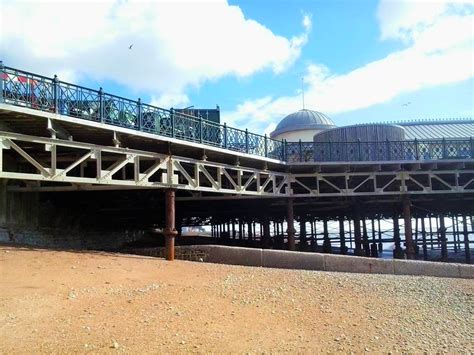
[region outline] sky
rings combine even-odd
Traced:
[[[426,0],[273,0],[143,1],[133,0],[59,1],[55,2],[4,0],[0,2],[0,58],[5,65],[48,76],[58,75],[61,80],[93,88],[103,87],[105,91],[167,108],[181,108],[193,105],[197,108],[213,108],[220,106],[222,123],[268,135],[283,117],[304,107],[310,109],[325,113],[339,126],[348,124],[445,118],[472,118],[474,109],[474,5],[470,1]]]

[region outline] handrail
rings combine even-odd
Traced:
[[[291,163],[304,162],[400,161],[454,159],[474,159],[473,138],[459,139],[445,139],[367,142],[288,142],[236,128],[179,112],[158,107],[153,105],[107,93],[101,89],[97,90],[61,81],[55,76],[51,78],[5,66],[0,60],[0,102],[97,122],[123,127],[154,134],[199,143],[232,151],[270,158]]]

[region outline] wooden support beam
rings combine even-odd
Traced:
[[[175,227],[175,189],[167,189],[165,193],[166,207],[166,223],[164,231],[165,239],[165,244],[166,260],[173,261],[175,256],[175,238],[177,234],[177,231]]]

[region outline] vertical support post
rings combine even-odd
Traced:
[[[470,158],[474,158],[474,141],[472,135],[469,140],[470,142]],[[1,97],[0,99],[1,101]]]
[[[299,246],[301,250],[305,250],[307,246],[307,241],[306,224],[306,220],[305,216],[301,216],[300,219],[300,235]]]
[[[444,215],[440,215],[439,218],[439,227],[441,246],[441,253],[442,261],[447,261],[448,259],[448,255],[447,242],[446,233],[447,227],[446,229],[445,224]]]
[[[235,229],[236,220],[234,219],[232,219],[232,237],[235,241],[236,237],[236,227]]]
[[[263,248],[267,248],[269,247],[270,235],[270,224],[268,216],[265,216],[263,222],[263,231],[262,246]]]
[[[227,127],[226,123],[224,123],[223,128],[223,136],[224,144],[224,148],[227,149],[228,145],[228,140]]]
[[[252,223],[250,220],[247,222],[248,226],[248,241],[251,242],[253,241]]]
[[[401,247],[401,243],[398,213],[397,211],[394,212],[393,221],[393,233],[395,248],[393,251],[393,257],[397,259],[403,259],[404,257],[404,253],[402,248]]]
[[[339,221],[339,228],[340,246],[340,254],[345,255],[347,254],[347,249],[345,241],[344,219],[344,217],[342,216],[340,216]]]
[[[323,252],[326,253],[330,253],[332,252],[332,248],[330,238],[329,240],[328,223],[327,218],[324,218],[323,223]]]
[[[378,226],[377,224],[378,230],[378,252],[381,253],[383,252],[383,248],[382,233],[380,219],[380,217],[378,217],[377,220]]]
[[[239,218],[239,240],[242,240],[243,238],[243,227],[241,218]]]
[[[357,212],[354,216],[354,230],[355,246],[354,255],[359,256],[363,256],[366,254],[365,253],[362,249],[362,239],[361,230],[360,217],[358,213]]]
[[[199,142],[202,143],[203,141],[203,119],[201,115],[199,115]]]
[[[422,237],[423,259],[426,261],[428,258],[427,246],[426,239],[426,232],[425,223],[425,219],[424,215],[421,219],[421,229]]]
[[[54,107],[54,111],[57,115],[59,112],[59,94],[58,96],[59,90],[59,81],[57,75],[54,75],[53,82],[53,97]]]
[[[302,142],[300,138],[299,141],[299,162],[303,162],[303,157],[302,146]]]
[[[446,145],[446,141],[444,137],[442,139],[442,157],[444,160],[447,156]]]
[[[4,86],[5,88],[4,81],[4,77],[6,77],[4,68],[3,61],[0,61],[0,103],[3,103],[5,99],[4,96]]]
[[[410,200],[406,197],[403,202],[404,227],[405,235],[406,252],[408,260],[409,259],[415,259],[415,250],[413,242],[412,233],[411,217]]]
[[[175,135],[175,117],[174,110],[172,107],[170,110],[170,117],[171,131],[171,135],[174,139]]]
[[[137,103],[137,128],[140,132],[142,129],[142,115],[143,117],[142,110],[142,105],[141,98],[138,98]]]
[[[388,161],[392,160],[391,159],[391,155],[390,142],[387,138],[386,142],[387,158]]]
[[[420,160],[419,153],[419,151],[418,142],[416,138],[414,139],[415,151],[415,158],[416,160]]]
[[[249,139],[248,130],[246,127],[245,134],[245,141],[246,153],[249,153]]]
[[[265,132],[264,139],[264,151],[265,155],[263,156],[268,157],[268,140],[267,135]]]
[[[452,221],[452,226],[453,240],[454,252],[457,253],[457,236],[456,229],[457,219],[455,225],[455,218],[453,215],[451,219]]]
[[[370,257],[370,250],[368,236],[367,228],[366,224],[367,223],[365,215],[362,221],[362,225],[363,235],[362,234],[363,240],[363,247],[365,255],[365,256]]]
[[[287,199],[287,223],[288,245],[288,249],[291,250],[295,250],[295,238],[294,217],[293,200],[294,199],[291,198]]]
[[[286,140],[282,139],[282,159],[283,161],[287,161],[287,153]]]
[[[371,220],[372,234],[372,243],[370,247],[371,255],[373,257],[378,257],[378,250],[376,240],[376,239],[375,220],[373,216]]]
[[[101,123],[104,123],[105,119],[104,114],[104,100],[103,98],[104,94],[103,89],[104,88],[100,87],[98,92],[99,100],[99,119]]]
[[[466,215],[463,215],[463,229],[464,243],[465,255],[465,259],[467,264],[470,264],[471,261],[470,250],[469,236],[467,224],[467,220]]]
[[[167,189],[165,192],[166,207],[165,228],[164,232],[165,238],[165,246],[166,260],[173,261],[175,256],[175,237],[177,233],[175,226],[175,189]]]

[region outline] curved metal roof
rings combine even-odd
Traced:
[[[321,112],[306,109],[302,109],[302,110],[292,113],[283,118],[277,126],[275,130],[271,134],[271,138],[282,133],[308,129],[312,129],[325,130],[336,126],[332,120]]]

